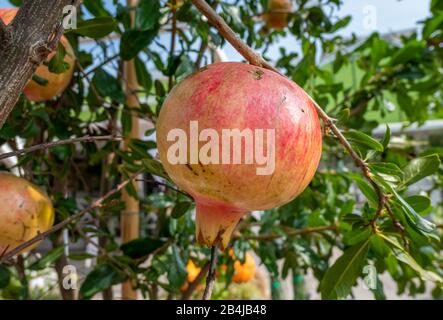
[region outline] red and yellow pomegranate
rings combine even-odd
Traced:
[[[65,62],[69,64],[70,68],[65,72],[58,74],[53,73],[49,71],[48,67],[42,64],[37,69],[35,73],[37,76],[48,81],[48,83],[44,86],[32,80],[29,81],[24,90],[24,93],[29,100],[39,102],[49,100],[61,94],[68,87],[73,75],[75,59],[74,52],[66,37],[62,37],[60,41],[64,47],[66,52],[65,57]],[[18,9],[10,8],[8,9],[0,9],[0,19],[7,25],[11,23],[18,11]],[[51,52],[47,58],[48,62],[55,54],[55,52]]]
[[[264,210],[280,206],[292,200],[304,190],[314,176],[321,156],[322,142],[321,128],[315,108],[309,96],[298,86],[288,79],[272,71],[243,63],[225,62],[211,65],[198,71],[175,86],[165,101],[157,121],[157,141],[160,158],[167,172],[175,183],[193,197],[196,203],[196,235],[199,243],[210,246],[220,241],[222,248],[226,248],[234,228],[242,216],[253,210]],[[234,133],[244,135],[236,138],[228,139]]]
[[[24,179],[5,172],[0,172],[0,255],[8,247],[8,251],[29,240],[37,235],[51,228],[54,222],[54,210],[51,202],[47,195],[42,192],[38,187]],[[37,245],[35,245],[24,251],[28,251]]]
[[[272,28],[278,30],[284,29],[288,24],[288,13],[292,10],[292,5],[290,0],[270,0],[268,7],[268,12],[263,15],[263,19],[267,28],[270,29]]]

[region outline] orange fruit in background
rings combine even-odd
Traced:
[[[278,30],[284,29],[288,24],[287,17],[288,19],[288,14],[292,8],[291,0],[270,0],[268,7],[268,12],[263,15],[263,19],[265,22],[267,28],[272,28]]]
[[[29,100],[36,102],[40,102],[48,100],[60,95],[68,87],[73,75],[75,59],[74,52],[66,37],[61,37],[60,41],[64,47],[66,52],[64,61],[69,64],[69,69],[62,73],[58,74],[50,72],[47,66],[42,64],[36,70],[35,75],[48,81],[47,85],[43,86],[32,80],[29,81],[24,90],[24,93]],[[0,19],[7,25],[11,23],[18,11],[18,9],[12,8],[7,9],[0,9]],[[48,61],[57,53],[54,51],[48,55],[47,59]]]
[[[24,179],[5,172],[0,172],[0,256],[8,247],[8,251],[29,240],[39,234],[46,231],[52,227],[55,215],[51,201],[48,196],[35,185]],[[24,251],[28,251],[39,244],[35,244]]]

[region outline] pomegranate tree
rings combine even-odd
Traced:
[[[222,248],[226,248],[233,230],[241,217],[250,211],[271,209],[289,202],[302,192],[313,178],[321,158],[322,140],[321,128],[315,108],[309,97],[299,86],[277,73],[258,67],[242,63],[227,62],[213,64],[191,75],[173,88],[163,105],[157,123],[157,141],[160,158],[167,172],[175,183],[193,197],[196,203],[196,235],[199,243],[211,246],[220,240]]]
[[[40,84],[33,80],[29,81],[24,89],[24,93],[29,100],[39,102],[49,100],[61,94],[68,86],[73,76],[75,59],[74,53],[73,49],[66,38],[63,36],[60,40],[61,44],[64,46],[66,54],[64,60],[69,66],[68,70],[62,73],[53,73],[49,71],[48,67],[43,64],[38,67],[35,73],[36,76],[47,81],[46,85]],[[18,9],[10,8],[8,9],[0,9],[0,19],[7,25],[11,23],[18,11]],[[55,53],[56,52],[51,52],[47,58],[47,61],[51,60]]]
[[[35,185],[22,178],[20,178],[8,173],[0,172],[0,254],[8,248],[8,250],[12,249],[36,236],[38,234],[48,230],[54,224],[54,210],[51,202],[47,195],[44,193]],[[31,247],[26,250],[33,249]]]

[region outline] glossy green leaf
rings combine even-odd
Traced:
[[[161,16],[160,6],[160,2],[157,0],[140,0],[136,9],[136,18],[135,25],[137,29],[144,31],[153,29],[157,25],[159,20]]]
[[[344,136],[352,143],[357,144],[376,151],[382,152],[384,149],[382,144],[373,138],[362,132],[358,131],[346,131],[348,132],[343,132]]]
[[[180,218],[182,216],[188,212],[192,205],[192,203],[190,202],[178,202],[174,207],[171,213],[171,216],[176,219]]]
[[[347,249],[328,270],[322,280],[320,286],[320,288],[322,299],[342,299],[347,297],[350,293],[352,288],[356,282],[357,278],[361,275],[362,269],[366,261],[366,258],[369,247],[371,236],[369,238]]]
[[[9,269],[2,265],[0,265],[0,289],[2,289],[6,287],[10,283],[11,275]]]
[[[87,276],[80,289],[79,294],[82,299],[90,299],[96,294],[104,290],[109,288],[114,285],[121,283],[126,280],[127,276],[122,272],[118,270],[113,266],[109,264],[100,264],[93,269]]]
[[[99,17],[92,19],[78,22],[77,29],[73,29],[71,32],[90,38],[97,39],[104,37],[115,31],[118,22],[111,17]]]
[[[29,268],[31,270],[42,270],[44,269],[56,261],[63,253],[65,249],[65,247],[64,246],[60,246],[46,253],[43,257],[32,264]]]
[[[383,234],[379,234],[385,241],[391,245],[392,252],[397,259],[398,260],[408,265],[419,274],[422,279],[425,280],[439,283],[443,285],[443,279],[437,274],[433,272],[423,269],[417,262],[398,242],[395,238]]]
[[[122,245],[121,249],[125,255],[134,259],[138,259],[147,256],[164,245],[166,241],[149,237],[142,238],[136,239]]]
[[[404,167],[402,169],[404,173],[402,181],[400,188],[410,185],[436,172],[440,165],[440,160],[437,154],[433,154],[425,157],[417,158],[412,160]]]

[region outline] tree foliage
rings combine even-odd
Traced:
[[[367,163],[372,177],[387,199],[386,209],[377,213],[378,195],[331,133],[325,128],[322,164],[313,181],[300,197],[282,207],[247,216],[241,223],[231,246],[237,258],[243,259],[246,251],[253,250],[273,277],[312,273],[319,282],[318,289],[324,299],[348,298],[367,265],[375,267],[378,274],[387,273],[397,284],[398,292],[413,295],[432,290],[434,297],[442,297],[443,270],[441,232],[443,217],[443,200],[430,201],[443,187],[443,144],[439,136],[419,141],[408,135],[392,136],[388,124],[383,138],[372,137],[372,129],[398,116],[408,125],[442,117],[443,9],[440,1],[431,1],[431,16],[420,24],[421,29],[393,37],[374,33],[364,39],[340,36],[340,31],[348,25],[352,17],[337,17],[340,0],[294,1],[294,10],[288,16],[289,26],[283,30],[264,30],[260,17],[267,9],[267,0],[208,1],[246,43],[302,87],[333,117],[358,155]],[[84,0],[77,30],[67,30],[65,35],[73,45],[78,62],[71,85],[59,98],[43,103],[30,103],[23,95],[0,132],[0,143],[15,148],[61,139],[101,134],[128,135],[132,126],[131,114],[135,113],[142,121],[155,123],[162,103],[173,85],[202,66],[212,62],[215,47],[225,45],[223,37],[209,25],[190,1],[141,0],[135,9],[120,1]],[[67,258],[73,260],[93,259],[97,263],[81,284],[80,297],[87,299],[112,286],[128,280],[148,298],[159,298],[158,287],[171,296],[179,296],[186,281],[186,262],[190,259],[202,267],[209,257],[209,250],[195,244],[192,198],[176,189],[157,160],[153,129],[148,128],[141,139],[131,139],[128,151],[122,151],[117,141],[96,144],[66,145],[20,156],[16,164],[2,169],[15,170],[45,189],[54,202],[59,222],[80,210],[94,198],[101,196],[129,175],[141,169],[145,172],[142,192],[138,193],[129,185],[127,191],[141,201],[141,237],[129,243],[120,244],[118,221],[124,205],[119,196],[109,199],[104,207],[94,211],[85,219],[68,227],[71,243],[96,241],[97,255],[71,250]],[[31,254],[25,256],[26,276],[32,278],[31,270],[51,269],[65,254],[60,243],[61,232],[49,237],[54,249],[41,257]],[[135,58],[141,108],[132,110],[126,107],[122,63]],[[0,266],[0,291],[4,297],[27,298],[26,285],[12,266]],[[63,52],[59,52],[48,64],[53,72],[63,72]],[[383,288],[377,275],[378,286],[373,291],[375,298],[384,299]],[[171,52],[171,25],[174,20],[178,24],[174,32],[175,48]],[[231,271],[233,262],[226,253],[221,259]],[[129,14],[136,13],[135,27],[131,27]],[[231,276],[228,272],[224,283],[229,286]]]

